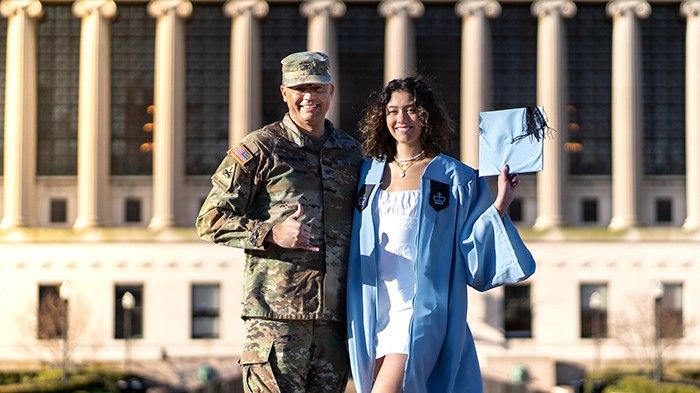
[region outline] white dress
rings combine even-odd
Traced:
[[[413,266],[416,256],[417,213],[420,190],[398,191],[393,192],[380,189],[375,208],[378,226],[378,235],[380,246],[378,258],[378,280],[376,358],[380,358],[390,353],[408,353],[409,325],[413,313],[412,302],[415,291],[415,275]]]

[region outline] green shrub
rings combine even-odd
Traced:
[[[20,383],[28,382],[36,378],[37,374],[36,372],[0,372],[0,385]]]
[[[48,369],[37,372],[11,373],[0,374],[3,382],[0,386],[0,393],[76,393],[81,392],[85,393],[94,392],[117,393],[120,391],[116,382],[124,377],[123,373],[107,371],[74,369],[66,382],[61,381],[62,371],[59,369]]]
[[[700,388],[695,386],[686,384],[665,382],[657,383],[647,377],[639,376],[628,376],[621,379],[615,384],[605,388],[604,392],[607,393],[619,392],[632,393],[700,393]]]
[[[698,369],[679,369],[678,371],[679,375],[683,378],[695,380],[700,380],[700,370]]]
[[[584,393],[590,393],[596,391],[594,386],[596,382],[602,382],[604,386],[611,386],[616,387],[613,389],[619,389],[617,382],[628,377],[648,376],[648,374],[641,370],[627,369],[610,368],[586,373],[586,381],[584,387]],[[619,391],[622,392],[622,390],[612,390],[613,392]],[[602,391],[610,392],[611,390],[605,390]]]
[[[19,382],[21,377],[19,373],[12,373],[6,372],[8,373],[1,373],[0,376],[0,384],[8,384],[17,383]]]
[[[636,376],[647,375],[637,370],[623,369],[619,369],[611,368],[598,371],[587,373],[586,378],[588,380],[602,380],[607,382],[612,383],[626,377],[631,376]]]
[[[59,368],[48,368],[39,371],[34,377],[33,381],[38,382],[46,381],[59,380],[62,378],[63,371]]]

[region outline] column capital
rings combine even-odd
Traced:
[[[148,4],[147,8],[149,15],[156,18],[165,15],[170,12],[175,12],[176,16],[182,18],[186,18],[191,15],[193,7],[191,2],[187,0],[151,0]]]
[[[227,0],[223,6],[223,10],[226,15],[232,18],[234,18],[246,12],[251,12],[254,17],[261,18],[266,17],[269,11],[269,6],[267,2],[263,0]]]
[[[4,17],[9,17],[19,12],[23,12],[28,16],[34,18],[38,18],[42,16],[43,10],[41,2],[37,0],[3,0],[0,4],[0,12]]]
[[[547,16],[555,14],[558,14],[566,18],[571,18],[576,14],[577,8],[574,2],[569,0],[537,0],[532,4],[531,9],[532,14],[536,16]]]
[[[606,6],[606,10],[609,16],[623,16],[630,13],[639,18],[647,18],[651,12],[651,5],[645,0],[612,0]]]
[[[404,12],[411,18],[417,18],[423,15],[424,11],[424,6],[419,0],[382,0],[379,5],[379,12],[382,16],[387,17],[395,15]]]
[[[700,0],[684,0],[680,6],[682,16],[690,17],[692,16],[696,17],[700,16]]]
[[[345,15],[346,9],[345,3],[339,0],[304,0],[301,5],[300,9],[302,14],[308,17],[317,15],[320,13],[325,11],[334,18],[339,18]]]
[[[455,6],[455,12],[458,16],[463,17],[478,15],[480,14],[490,18],[494,18],[499,16],[501,12],[501,7],[497,0],[459,0]]]
[[[115,2],[111,0],[76,0],[72,7],[72,11],[75,16],[80,17],[87,16],[96,11],[101,16],[107,18],[113,18],[117,13],[117,7]]]

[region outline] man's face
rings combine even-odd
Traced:
[[[325,116],[329,109],[334,89],[334,85],[311,83],[313,84],[304,84],[291,87],[281,86],[281,92],[284,100],[287,104],[290,115],[295,124],[306,131],[311,132],[320,130],[322,132],[324,124]]]

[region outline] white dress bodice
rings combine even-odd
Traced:
[[[412,316],[412,301],[415,291],[415,279],[414,264],[417,252],[416,239],[418,228],[418,204],[421,190],[397,191],[388,191],[379,189],[375,207],[378,229],[379,248],[377,272],[378,276],[377,323],[376,357],[380,358],[390,353],[407,353],[410,320]]]

